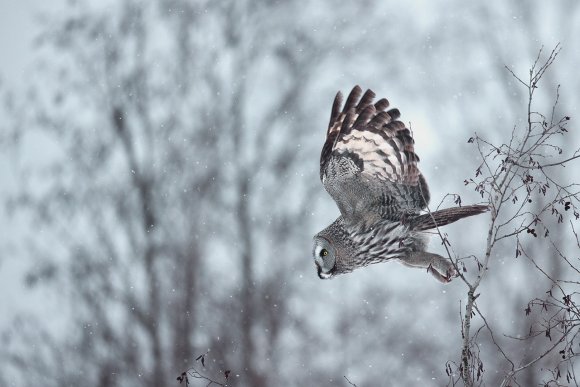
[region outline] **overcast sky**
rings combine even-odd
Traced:
[[[34,38],[39,32],[39,27],[35,20],[35,16],[63,2],[60,0],[48,2],[41,0],[22,0],[18,1],[0,0],[0,50],[2,57],[0,64],[0,84],[13,90],[18,90],[24,83],[25,75],[32,66],[34,55],[32,44]],[[23,305],[23,289],[21,277],[15,276],[12,269],[19,264],[13,259],[9,259],[10,250],[4,250],[0,255],[0,282],[4,285],[0,297],[0,314],[6,315],[9,311],[2,308],[10,308],[14,307],[12,300],[19,299]],[[10,170],[9,155],[2,153],[0,157],[0,191],[8,190],[17,182],[17,176]],[[10,221],[1,223],[11,230],[9,234],[13,235],[15,225]],[[9,236],[5,233],[0,233],[0,242],[3,246]],[[6,219],[4,206],[0,206],[0,218]],[[10,319],[0,320],[0,329],[10,322]]]
[[[32,51],[31,45],[33,36],[38,32],[34,19],[30,11],[35,10],[41,11],[47,8],[46,2],[39,0],[30,0],[14,1],[2,0],[0,3],[0,52],[2,52],[2,61],[0,61],[0,73],[3,80],[14,86],[23,75],[25,66],[30,63]]]
[[[32,46],[33,38],[38,34],[40,30],[37,16],[45,12],[57,10],[64,5],[65,0],[20,0],[16,1],[12,0],[0,0],[0,51],[2,54],[2,59],[0,62],[0,77],[7,83],[14,86],[22,80],[27,68],[29,69],[34,57],[34,50]]]

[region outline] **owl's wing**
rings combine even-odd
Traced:
[[[419,159],[414,150],[414,141],[409,130],[398,119],[401,113],[396,109],[386,110],[390,103],[384,98],[373,104],[375,94],[369,89],[363,95],[360,87],[355,85],[341,111],[342,95],[339,91],[334,101],[325,143],[322,149],[320,164],[320,177],[325,188],[336,202],[344,218],[348,221],[356,221],[362,217],[371,218],[381,217],[399,221],[404,214],[416,213],[425,208],[429,200],[428,186],[417,166]]]

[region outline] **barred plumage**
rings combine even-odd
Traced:
[[[326,139],[322,149],[320,163],[320,178],[325,188],[338,205],[341,215],[337,220],[314,237],[313,254],[319,277],[328,278],[371,264],[395,259],[408,266],[427,268],[439,281],[448,282],[457,274],[450,261],[438,255],[426,252],[427,230],[454,222],[464,217],[479,214],[488,210],[487,206],[477,205],[446,209],[426,214],[419,214],[429,203],[429,192],[427,184],[417,165],[419,159],[414,150],[414,141],[409,130],[402,122],[397,120],[401,116],[398,109],[385,110],[390,106],[388,100],[383,98],[373,104],[375,93],[368,89],[364,94],[359,86],[355,86],[349,95],[341,111],[342,95],[339,91],[333,103]]]

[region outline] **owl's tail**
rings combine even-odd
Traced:
[[[489,206],[485,205],[472,205],[470,206],[465,206],[461,207],[449,208],[421,215],[415,218],[411,222],[411,230],[422,231],[427,230],[447,225],[463,218],[483,213],[489,211]]]

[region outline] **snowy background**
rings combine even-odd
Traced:
[[[330,281],[318,280],[311,258],[311,237],[339,215],[336,207],[318,180],[318,161],[334,94],[358,84],[388,98],[411,126],[435,207],[448,192],[460,194],[465,205],[481,198],[463,183],[477,168],[479,157],[467,140],[474,132],[500,143],[513,128],[526,120],[526,94],[503,66],[525,77],[542,46],[547,53],[559,42],[563,50],[540,86],[537,110],[549,111],[560,83],[560,111],[578,117],[580,89],[580,3],[572,0],[559,2],[491,1],[466,4],[462,1],[362,1],[357,3],[278,1],[58,1],[0,2],[0,201],[0,386],[43,385],[154,386],[178,384],[175,378],[206,351],[206,375],[219,379],[223,369],[231,369],[235,385],[325,386],[348,385],[343,376],[360,386],[447,385],[446,362],[460,359],[460,301],[465,298],[465,285],[457,280],[444,287],[426,273],[392,263],[376,265]],[[514,257],[515,245],[505,244],[505,254],[493,257],[490,274],[482,285],[479,306],[499,332],[515,336],[527,334],[531,320],[522,312],[530,298],[543,295],[550,285],[534,277],[530,263]],[[486,217],[482,216],[445,227],[456,256],[482,255]],[[482,334],[486,383],[496,385],[503,375],[501,359]],[[540,242],[529,240],[549,272],[565,271]],[[520,359],[533,358],[542,346],[505,341]],[[521,385],[536,385],[546,378],[541,363],[521,376]],[[445,254],[440,242],[433,239],[430,251]],[[560,172],[571,179],[577,173],[571,168]],[[574,247],[565,239],[563,249]]]

